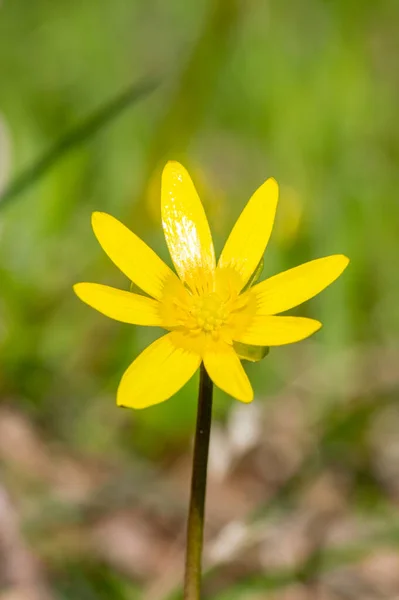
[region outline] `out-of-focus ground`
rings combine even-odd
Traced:
[[[247,407],[216,391],[208,493],[204,598],[222,600],[399,599],[399,194],[399,69],[399,4],[394,1],[247,1],[184,2],[3,0],[0,4],[0,359],[0,600],[163,600],[179,598],[197,380],[191,382],[169,402],[138,413],[115,407],[115,390],[123,370],[159,332],[113,322],[78,302],[70,287],[82,279],[130,288],[97,245],[89,224],[93,209],[114,213],[168,260],[159,217],[160,168],[169,157],[181,160],[190,170],[204,201],[218,250],[248,197],[268,176],[275,175],[281,186],[279,213],[265,261],[264,277],[322,255],[343,252],[353,261],[339,282],[295,313],[320,319],[325,328],[310,340],[294,346],[274,349],[262,363],[247,366],[257,399]]]

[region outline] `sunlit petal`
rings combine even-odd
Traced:
[[[228,394],[239,400],[247,403],[253,401],[253,391],[248,378],[237,355],[232,346],[221,342],[211,346],[206,350],[204,356],[204,365],[212,381],[220,388]]]
[[[141,353],[124,373],[117,392],[117,405],[140,409],[163,402],[180,390],[183,386],[193,375],[199,367],[201,360],[200,356],[180,346],[178,338],[179,334],[169,333],[154,342]]]
[[[349,263],[349,259],[343,255],[333,255],[311,261],[272,277],[252,287],[251,293],[256,295],[257,303],[257,315],[271,315],[283,312],[301,304],[319,293],[339,277]]]
[[[117,219],[108,214],[96,211],[92,216],[92,224],[94,232],[102,248],[118,268],[132,281],[151,296],[158,299],[162,298],[164,283],[168,280],[176,276],[171,270],[157,255],[154,251]]]
[[[264,253],[272,231],[278,199],[278,185],[274,179],[270,178],[253,194],[237,221],[224,247],[218,263],[218,269],[232,269],[240,274],[240,290],[244,287],[256,269]]]
[[[199,291],[203,291],[215,268],[215,259],[213,243],[206,215],[190,176],[184,167],[175,161],[171,161],[165,166],[162,177],[162,187],[161,202],[163,227],[167,244],[175,267],[182,280],[192,287],[196,287]]]
[[[150,298],[96,283],[79,283],[74,286],[74,290],[78,297],[84,302],[110,318],[126,323],[151,326],[161,326],[162,322],[159,309],[160,307],[159,302]]]
[[[261,346],[275,346],[288,344],[300,341],[308,337],[320,329],[322,325],[319,321],[311,319],[299,317],[281,316],[256,316],[245,330],[241,332],[235,341],[247,344]]]

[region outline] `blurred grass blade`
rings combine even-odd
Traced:
[[[148,81],[132,85],[93,113],[85,120],[69,131],[29,167],[13,180],[0,196],[0,208],[4,207],[9,201],[15,198],[37,181],[61,159],[69,152],[90,138],[129,107],[156,89],[157,83]]]
[[[0,113],[0,196],[2,191],[2,190],[7,188],[7,182],[8,182],[11,163],[10,154],[11,154],[10,149],[9,135],[8,128],[6,123]]]
[[[133,206],[132,221],[139,217],[143,224],[143,216],[150,217],[146,207],[148,200],[148,182],[155,178],[160,179],[162,169],[166,161],[171,158],[187,163],[186,151],[200,127],[210,102],[222,76],[224,68],[234,47],[235,34],[240,28],[245,3],[241,0],[216,0],[209,4],[209,10],[200,34],[181,70],[174,90],[159,122],[148,154],[146,171],[143,177],[143,188],[138,200]],[[151,220],[145,224],[150,225]]]

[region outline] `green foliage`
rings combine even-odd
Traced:
[[[61,600],[74,600],[78,598],[81,600],[110,600],[134,600],[139,598],[139,591],[126,580],[118,576],[105,565],[84,562],[80,561],[79,563],[71,564],[64,564],[62,570],[58,573],[57,581],[55,587],[58,593],[57,597]]]

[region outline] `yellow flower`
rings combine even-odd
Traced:
[[[162,402],[177,392],[193,375],[203,361],[208,374],[217,386],[240,401],[249,402],[253,399],[253,390],[232,343],[266,346],[284,345],[302,340],[321,328],[321,323],[313,319],[278,315],[302,303],[319,293],[342,273],[349,261],[344,255],[334,255],[312,261],[274,276],[245,290],[246,286],[263,255],[272,230],[278,199],[278,184],[270,177],[253,195],[234,226],[217,263],[211,233],[203,207],[188,173],[178,162],[168,162],[163,171],[161,200],[162,222],[166,240],[177,275],[138,237],[112,216],[99,212],[93,213],[92,222],[94,232],[103,249],[116,266],[147,295],[141,295],[94,283],[79,283],[73,287],[79,298],[108,317],[131,324],[161,327],[169,331],[143,351],[129,367],[123,376],[117,392],[117,404],[138,409]]]

